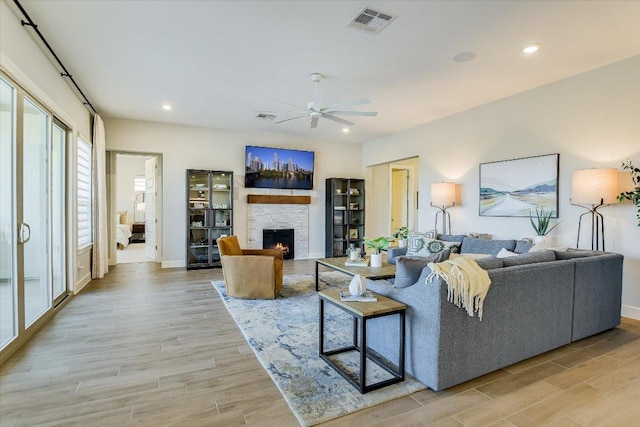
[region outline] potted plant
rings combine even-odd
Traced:
[[[390,243],[390,239],[387,237],[381,236],[374,239],[364,237],[364,243],[367,248],[373,249],[373,252],[370,257],[371,267],[382,267],[382,256],[381,251],[385,250],[389,247]]]
[[[536,215],[535,222],[533,217],[530,211],[530,221],[533,228],[537,235],[534,238],[534,243],[538,243],[543,240],[545,236],[551,232],[559,223],[549,227],[552,214],[551,211],[545,213],[544,208],[536,209]]]
[[[618,201],[622,202],[625,200],[629,200],[638,208],[637,211],[638,226],[640,227],[640,168],[632,166],[633,165],[630,159],[625,163],[624,161],[622,164],[623,169],[627,169],[631,171],[630,172],[634,187],[631,191],[622,192],[618,197]]]
[[[405,247],[409,232],[408,228],[405,226],[401,226],[403,227],[398,228],[394,234],[393,235],[394,238],[398,240],[398,243],[399,247]]]

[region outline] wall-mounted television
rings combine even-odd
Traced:
[[[313,186],[314,164],[314,152],[310,151],[252,146],[246,146],[245,157],[245,188],[293,189],[311,190]]]

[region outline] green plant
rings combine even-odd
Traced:
[[[394,234],[393,235],[394,238],[404,240],[408,238],[409,231],[407,227],[405,226],[401,226],[403,227],[398,228]]]
[[[382,236],[372,239],[369,238],[365,237],[364,238],[365,247],[373,249],[375,254],[379,254],[381,251],[385,250],[389,247],[390,243],[390,238]]]
[[[552,212],[545,213],[544,208],[536,209],[536,222],[530,212],[530,220],[531,224],[535,231],[538,236],[545,236],[553,230],[553,229],[560,224],[558,223],[549,228]]]
[[[634,189],[630,191],[620,193],[618,197],[618,201],[621,202],[625,200],[629,200],[638,208],[637,213],[638,225],[640,228],[640,168],[634,167],[631,160],[627,160],[627,162],[623,162],[622,165],[623,169],[630,171],[631,177],[634,185]]]

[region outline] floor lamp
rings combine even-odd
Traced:
[[[598,210],[602,207],[615,202],[617,194],[617,170],[614,168],[603,168],[601,169],[593,169],[577,170],[573,172],[572,179],[572,194],[570,202],[572,205],[581,207],[588,210],[580,215],[578,226],[578,232],[576,244],[576,248],[579,247],[581,224],[584,215],[591,214],[591,250],[605,250],[605,234],[603,216]]]
[[[449,213],[445,211],[455,205],[456,195],[456,184],[449,182],[442,182],[440,183],[435,183],[431,185],[431,200],[430,205],[440,210],[440,211],[436,213],[435,220],[435,228],[437,231],[438,217],[441,213],[443,220],[442,229],[442,234],[447,234],[447,224],[449,233],[451,235],[451,222]]]

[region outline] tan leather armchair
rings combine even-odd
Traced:
[[[227,293],[231,297],[247,299],[275,299],[281,289],[283,281],[283,252],[278,249],[241,249],[237,237],[233,235],[228,237],[222,237],[217,240]]]

